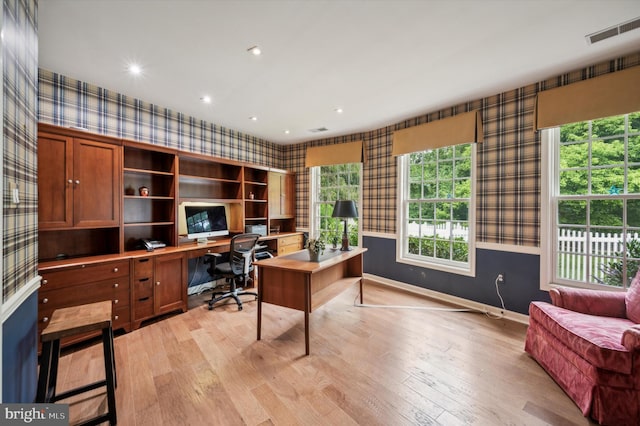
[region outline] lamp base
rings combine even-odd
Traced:
[[[341,251],[349,251],[353,250],[349,247],[349,241],[348,237],[346,233],[343,234],[342,242],[342,246],[340,250]]]

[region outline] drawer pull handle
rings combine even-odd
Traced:
[[[42,302],[44,304],[48,303],[48,298],[44,298]]]
[[[119,286],[118,282],[117,284],[116,282],[114,285],[114,288],[118,288]]]
[[[160,281],[157,281],[156,284],[158,287],[160,285]]]
[[[144,298],[139,298],[138,301],[142,302],[150,299],[150,297],[142,297]]]
[[[146,259],[139,259],[140,264],[141,263],[147,262],[151,259],[147,258],[144,258]]]
[[[118,320],[119,318],[118,314],[117,316],[116,314],[114,317],[114,320]]]
[[[78,185],[80,184],[80,180],[75,180],[75,184]]]
[[[113,267],[113,272],[116,273],[120,270],[116,267],[114,269]]]
[[[146,277],[148,278],[143,278],[139,279],[139,282],[142,282],[149,281],[150,278]]]
[[[44,317],[42,320],[42,322],[46,323],[47,321],[48,323],[49,319],[48,317]]]
[[[114,304],[117,304],[118,303],[118,299],[115,299],[114,302]]]
[[[47,279],[43,279],[42,284],[44,285],[48,284],[48,280]]]

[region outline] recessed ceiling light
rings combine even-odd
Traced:
[[[257,117],[256,116],[252,116],[248,118],[253,121],[257,121]]]
[[[201,101],[206,104],[210,104],[212,101],[211,97],[207,95],[201,97]]]
[[[254,55],[254,56],[258,56],[261,55],[261,49],[256,45],[247,49],[247,51]]]
[[[133,63],[128,66],[128,71],[133,75],[140,75],[142,72],[142,68],[137,64]]]
[[[284,134],[290,134],[290,130],[286,129],[285,131],[284,129]]]
[[[338,107],[334,109],[335,112],[339,114],[343,113],[343,109],[339,107]]]

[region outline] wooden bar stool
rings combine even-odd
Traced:
[[[116,374],[113,339],[112,320],[111,322],[112,309],[111,300],[95,303],[59,309],[55,310],[48,325],[41,334],[42,344],[42,353],[36,400],[39,403],[51,403],[77,395],[106,385],[108,411],[81,424],[94,425],[107,421],[112,425],[117,424],[115,398]],[[56,394],[56,386],[60,353],[60,343],[62,338],[97,330],[101,330],[104,356],[105,374],[105,379],[58,394]]]

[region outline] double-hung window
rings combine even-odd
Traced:
[[[542,219],[543,228],[541,273],[544,284],[554,283],[587,287],[628,287],[637,270],[640,260],[640,111],[601,119],[578,122],[544,130],[543,136],[543,176],[549,180],[544,185]]]
[[[406,154],[399,156],[398,225],[397,261],[467,275],[474,275],[475,246],[474,169],[476,144],[461,144]]]
[[[329,245],[336,244],[340,246],[344,229],[344,220],[339,218],[333,218],[332,215],[335,202],[339,200],[352,200],[357,202],[358,212],[361,216],[361,163],[348,163],[311,167],[311,173],[311,235],[315,237],[321,236]],[[360,245],[359,241],[360,231],[360,224],[359,217],[347,220],[347,231],[349,239],[349,245],[354,246]]]

